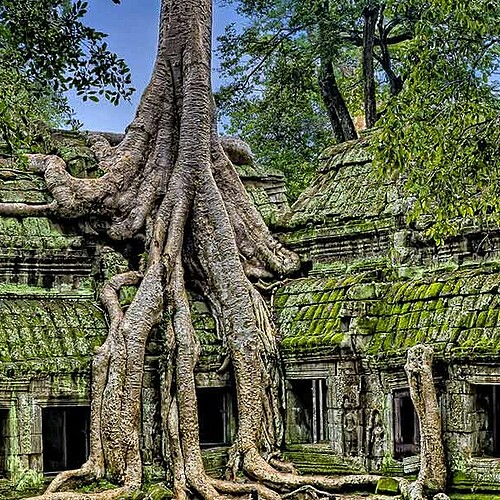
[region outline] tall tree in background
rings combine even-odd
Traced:
[[[98,101],[101,96],[116,104],[122,99],[128,99],[134,90],[131,86],[131,76],[125,62],[107,48],[105,34],[85,25],[82,20],[89,4],[83,0],[0,0],[0,140],[6,143],[13,151],[29,147],[40,132],[40,124],[59,125],[71,117],[71,111],[64,96],[65,90],[72,89],[84,100]]]
[[[1,215],[79,218],[89,216],[100,221],[96,229],[108,240],[136,244],[138,266],[111,279],[103,288],[102,299],[110,319],[109,335],[92,360],[91,447],[89,460],[78,470],[64,472],[55,478],[42,498],[85,498],[84,494],[57,491],[76,478],[110,478],[118,484],[117,489],[91,494],[91,498],[118,498],[141,486],[140,419],[141,393],[146,343],[152,330],[162,323],[164,330],[161,402],[166,458],[171,466],[175,498],[186,499],[190,494],[211,500],[258,491],[259,498],[279,500],[279,491],[289,491],[307,484],[332,492],[352,483],[376,483],[377,476],[316,477],[296,476],[282,463],[271,465],[263,456],[271,457],[281,439],[280,366],[275,332],[264,301],[250,279],[265,272],[283,275],[298,268],[298,258],[274,240],[249,199],[231,163],[221,147],[216,131],[210,83],[211,0],[162,0],[158,53],[152,77],[143,95],[136,114],[121,143],[112,148],[101,135],[90,138],[103,176],[90,179],[74,178],[66,171],[64,162],[56,156],[28,155],[28,167],[43,174],[54,201],[41,205],[0,203]],[[228,466],[233,475],[226,482],[208,477],[204,471],[200,449],[194,373],[199,347],[192,323],[186,288],[187,277],[199,287],[218,318],[236,388],[238,427]],[[136,285],[136,296],[126,311],[120,307],[118,296],[121,286]],[[253,482],[235,481],[241,469]]]
[[[228,0],[237,5],[238,13],[250,21],[249,26],[241,31],[232,25],[221,39],[222,72],[231,81],[219,94],[221,107],[229,118],[228,132],[242,135],[251,145],[260,159],[286,172],[293,199],[304,186],[303,181],[310,176],[314,156],[329,143],[350,140],[357,137],[353,119],[365,117],[366,125],[371,128],[377,119],[381,104],[401,90],[402,82],[399,72],[401,45],[412,36],[412,29],[417,12],[403,4],[398,7],[392,2],[368,2],[364,0],[336,2],[325,0],[282,0],[276,1]],[[283,143],[282,137],[291,138]]]

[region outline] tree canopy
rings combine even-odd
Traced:
[[[412,205],[411,219],[416,220],[427,214],[428,234],[439,241],[446,235],[455,234],[466,224],[476,223],[487,224],[500,222],[500,154],[500,96],[499,92],[500,36],[500,2],[496,0],[477,0],[464,2],[418,1],[408,2],[411,8],[420,9],[419,19],[414,28],[414,36],[405,46],[402,70],[405,83],[400,94],[388,102],[374,139],[377,165],[382,173],[397,173],[401,178]]]
[[[37,125],[44,122],[54,125],[71,116],[71,111],[64,96],[65,91],[72,88],[84,100],[98,101],[101,96],[116,104],[122,99],[127,99],[134,90],[131,86],[131,76],[125,61],[109,50],[105,39],[107,35],[85,25],[83,19],[88,7],[88,2],[81,0],[0,0],[0,84],[1,137],[14,150],[29,144],[39,131]]]
[[[354,121],[361,122],[367,112],[366,123],[373,125],[387,97],[399,93],[401,86],[399,52],[403,43],[411,37],[415,14],[410,8],[397,7],[390,2],[374,3],[359,0],[351,2],[281,0],[276,2],[243,0],[234,1],[240,14],[250,21],[244,30],[231,25],[221,39],[222,72],[230,81],[220,94],[222,107],[229,117],[229,132],[241,134],[264,160],[283,169],[288,176],[293,199],[310,176],[316,153],[330,143],[357,138]],[[243,116],[242,108],[250,119]]]

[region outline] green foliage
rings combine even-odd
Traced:
[[[18,456],[11,456],[9,459],[9,466],[11,486],[17,493],[23,493],[33,492],[42,488],[44,481],[43,474],[32,469],[29,469],[24,466]]]
[[[224,110],[231,118],[225,129],[226,133],[240,135],[248,142],[260,161],[267,166],[281,170],[285,175],[287,182],[287,193],[292,202],[297,197],[311,178],[318,164],[319,154],[331,141],[331,134],[327,118],[322,109],[322,103],[311,67],[306,65],[299,69],[301,55],[299,52],[295,58],[291,56],[272,62],[277,66],[268,72],[265,90],[261,93],[245,93],[238,96],[231,95],[231,99],[224,102]],[[226,97],[223,90],[218,96],[219,103]],[[300,78],[300,85],[296,84]]]
[[[364,99],[361,57],[363,28],[362,13],[368,2],[364,0],[334,2],[321,0],[227,0],[238,5],[238,13],[250,21],[242,31],[231,25],[219,40],[222,73],[230,83],[218,94],[218,103],[225,118],[226,132],[240,135],[250,144],[258,159],[286,173],[290,198],[295,199],[316,170],[319,151],[334,142],[330,123],[319,86],[321,66],[327,61],[333,62],[336,80],[352,116],[362,116]],[[394,15],[394,8],[386,8],[380,20],[382,27],[389,24],[383,20],[389,18],[392,25],[390,37],[400,36],[409,30],[410,16]],[[387,96],[389,83],[383,71],[377,66],[378,87],[379,97]],[[393,60],[393,69],[398,70],[398,63]]]
[[[78,487],[76,491],[83,493],[96,493],[117,488],[117,486],[106,479],[102,478],[87,484],[83,484]]]
[[[1,0],[0,5],[0,45],[3,49],[1,55],[2,66],[9,64],[16,68],[30,79],[43,85],[48,84],[56,92],[74,88],[84,99],[98,100],[98,96],[102,96],[117,104],[121,98],[128,98],[134,90],[130,87],[131,77],[125,62],[115,54],[109,51],[105,39],[107,35],[83,24],[82,19],[88,8],[88,2],[83,0]]]
[[[375,138],[376,165],[384,175],[391,172],[400,176],[412,202],[410,219],[423,221],[422,216],[432,214],[428,221],[428,235],[440,242],[446,235],[455,234],[465,225],[500,223],[500,176],[499,165],[500,131],[498,82],[500,26],[498,22],[500,14],[500,2],[496,0],[451,1],[431,0],[424,2],[412,0],[414,9],[420,9],[419,20],[415,27],[415,37],[405,46],[404,61],[405,84],[402,92],[388,105]]]
[[[85,25],[82,21],[88,7],[88,2],[79,0],[0,0],[0,136],[12,150],[16,151],[30,145],[39,132],[34,132],[41,121],[56,126],[58,120],[71,118],[71,111],[63,95],[66,90],[73,89],[84,100],[98,101],[101,96],[117,105],[122,98],[127,100],[133,92],[130,73],[124,61],[115,54],[109,51],[105,39],[107,35]]]
[[[43,138],[45,128],[44,124],[56,124],[57,104],[56,96],[45,95],[14,68],[0,66],[0,137],[6,144],[8,151],[20,151],[38,142],[44,142]]]

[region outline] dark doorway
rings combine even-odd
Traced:
[[[55,472],[78,468],[85,462],[89,455],[89,444],[90,408],[85,406],[75,407],[53,407],[43,408],[42,413],[43,462],[44,472]]]
[[[476,410],[475,414],[477,421],[477,438],[478,444],[477,446],[479,455],[495,457],[500,457],[500,385],[477,385],[475,392]]]
[[[229,411],[230,399],[228,390],[225,388],[201,388],[197,390],[199,430],[200,443],[202,447],[209,447],[225,445],[229,443]]]
[[[418,454],[420,449],[420,433],[418,416],[415,411],[413,403],[410,396],[409,389],[402,389],[394,391],[394,426],[395,458],[401,458]]]
[[[316,443],[328,440],[327,423],[327,410],[326,406],[327,388],[325,379],[293,379],[288,381],[289,385],[288,396],[288,416],[287,420],[288,440],[291,443]]]
[[[5,477],[6,473],[6,460],[8,452],[8,445],[7,445],[9,437],[8,428],[8,410],[4,409],[0,409],[0,477]]]

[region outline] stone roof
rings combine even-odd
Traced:
[[[289,221],[288,226],[294,229],[299,228],[313,224],[315,230],[319,230],[323,227],[334,228],[339,232],[343,232],[342,223],[348,221],[353,223],[358,220],[377,220],[394,215],[395,209],[394,205],[398,198],[395,183],[391,181],[381,182],[371,170],[371,154],[369,150],[369,141],[365,140],[348,142],[328,149],[323,153],[323,164],[317,177],[293,206],[293,214]]]
[[[391,244],[389,235],[398,227],[402,204],[395,183],[391,181],[382,182],[372,170],[368,140],[362,140],[345,143],[325,151],[323,155],[323,166],[316,178],[295,203],[282,235],[283,240],[314,263],[320,263],[357,258],[367,258],[383,255],[387,252]]]
[[[354,285],[363,279],[359,276],[349,276],[347,277],[306,278],[291,281],[277,291],[274,300],[274,306],[283,350],[289,352],[297,352],[325,350],[330,352],[341,344],[345,336],[342,326],[342,312],[345,306],[349,301],[349,292]]]
[[[418,343],[432,345],[437,357],[457,360],[467,358],[474,359],[500,357],[500,298],[498,294],[500,287],[500,263],[484,263],[460,267],[429,270],[421,276],[393,282],[373,279],[373,274],[361,273],[355,275],[305,278],[288,282],[276,292],[274,303],[280,332],[282,336],[281,344],[285,355],[299,355],[313,352],[336,356],[344,349],[370,357],[375,363],[404,358],[408,348]]]
[[[9,377],[37,373],[69,373],[89,369],[89,363],[95,347],[101,344],[107,333],[107,328],[103,313],[92,300],[85,300],[59,296],[53,297],[29,295],[29,292],[20,288],[17,297],[12,293],[8,296],[2,295],[0,299],[0,368],[2,375],[7,373]]]
[[[472,359],[500,357],[500,298],[499,294],[500,282],[500,263],[493,263],[489,265],[467,266],[452,271],[442,270],[421,278],[389,284],[381,297],[367,312],[363,320],[358,320],[358,328],[364,328],[373,335],[366,346],[366,353],[380,360],[391,357],[404,355],[408,348],[419,343],[424,343],[432,346],[437,357],[456,360],[465,358]]]
[[[323,153],[323,166],[316,178],[295,203],[290,214],[281,228],[280,236],[284,243],[297,251],[306,261],[310,261],[313,268],[323,272],[325,265],[339,267],[340,262],[350,267],[354,262],[368,268],[378,267],[378,261],[384,260],[384,265],[396,265],[400,267],[427,266],[452,260],[458,263],[474,259],[500,258],[500,228],[490,228],[486,230],[475,220],[467,220],[462,234],[448,239],[439,247],[425,235],[431,216],[422,216],[418,221],[408,224],[406,217],[412,202],[410,197],[404,194],[396,180],[378,175],[372,165],[369,136],[357,141],[351,141],[331,148]]]

